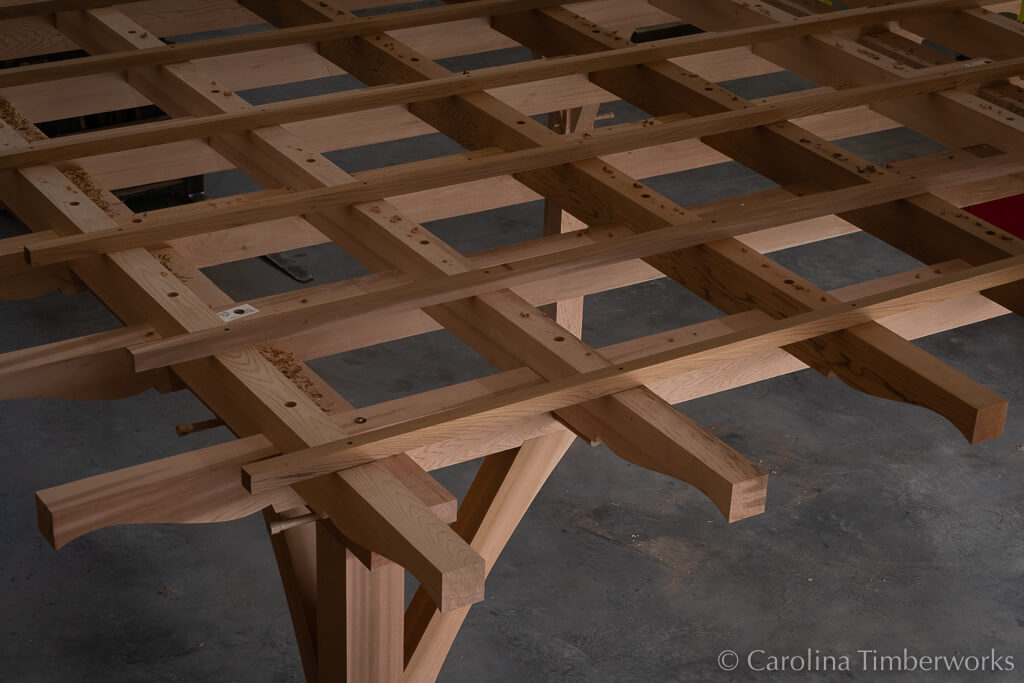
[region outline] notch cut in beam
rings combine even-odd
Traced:
[[[758,229],[802,220],[922,193],[942,184],[937,176],[895,176],[890,180],[736,209],[712,219],[691,222],[576,248],[569,251],[533,257],[497,267],[482,268],[428,281],[404,285],[381,292],[239,320],[226,326],[129,347],[138,372],[203,357],[248,344],[286,336],[289,330],[300,328],[308,331],[318,325],[345,319],[369,321],[382,314],[427,307],[500,289],[514,287],[550,275],[562,275],[598,265],[616,263],[692,246]],[[985,160],[971,160],[959,165],[946,178],[961,182],[1024,170],[1024,156],[1004,155]]]
[[[131,223],[85,235],[63,237],[24,248],[29,263],[43,265],[89,257],[116,250],[149,246],[172,239],[268,220],[344,206],[496,176],[513,174],[677,141],[767,125],[789,119],[950,88],[960,88],[1024,73],[1024,58],[978,66],[944,67],[939,73],[916,76],[903,80],[830,92],[796,96],[771,104],[712,114],[696,118],[671,116],[656,120],[652,126],[648,121],[605,127],[586,138],[500,154],[481,152],[365,172],[346,184],[250,201],[241,201],[169,221],[134,218]]]
[[[241,487],[237,472],[241,466],[279,453],[263,436],[258,435],[94,476],[48,489],[44,495],[52,522],[47,537],[57,547],[91,530],[132,522],[176,523],[225,521],[242,517],[270,504],[268,498],[251,495]],[[502,391],[527,386],[540,380],[533,372],[519,370],[361,409],[369,424],[395,424]],[[687,374],[651,386],[663,398],[673,404],[804,368],[787,354],[779,352],[758,359],[756,372],[750,368],[728,370],[729,378],[711,379],[714,373],[703,372],[699,378]],[[765,315],[749,312],[599,349],[602,354],[616,362],[637,358],[666,347],[667,340],[687,340],[686,346],[719,333],[752,326],[765,319]],[[1006,309],[976,295],[974,300],[950,301],[942,311],[922,316],[928,309],[915,310],[913,318],[900,323],[896,331],[908,340],[1009,313]],[[950,262],[832,291],[838,299],[847,300],[889,288],[898,283],[934,278],[937,272],[954,272],[968,267],[964,262]],[[485,455],[467,443],[449,444],[442,459],[429,455],[430,448],[410,454],[425,468],[434,469]],[[196,477],[210,477],[226,482],[223,492],[198,503],[184,494],[193,490]],[[353,425],[354,411],[331,416],[340,424]],[[542,425],[535,431],[519,435],[525,438],[545,433]],[[284,501],[296,508],[301,502],[295,495]],[[445,511],[434,510],[446,522]],[[290,496],[289,487],[277,490]]]
[[[360,16],[355,21],[333,22],[247,34],[222,37],[136,50],[117,51],[104,54],[10,68],[0,71],[0,88],[16,86],[134,68],[156,66],[250,51],[268,49],[348,36],[397,30],[534,9],[559,6],[562,0],[477,0],[461,4],[410,10],[373,16]],[[52,12],[80,9],[93,9],[118,3],[96,0],[77,0],[78,7],[54,8]],[[51,0],[50,5],[76,4],[76,0]],[[981,3],[953,0],[959,5],[976,6]],[[0,20],[5,19],[5,7],[0,5]]]
[[[1024,255],[893,290],[845,303],[834,304],[807,313],[769,323],[680,350],[670,350],[568,378],[522,389],[433,415],[322,446],[268,459],[243,467],[243,483],[250,492],[259,493],[326,473],[356,466],[454,434],[485,433],[523,417],[567,407],[721,361],[740,358],[876,320],[886,316],[1024,279]]]
[[[312,510],[334,522],[352,541],[381,554],[406,568],[419,580],[443,613],[470,605],[483,599],[485,568],[484,559],[443,522],[384,466],[377,462],[361,467],[304,481],[294,488]]]
[[[151,122],[111,131],[87,132],[59,139],[34,142],[27,149],[0,155],[0,170],[55,162],[222,134],[393,105],[400,105],[454,95],[615,68],[749,45],[757,42],[795,37],[914,15],[922,11],[939,11],[979,5],[976,0],[926,0],[903,5],[859,9],[800,18],[790,23],[753,27],[630,46],[595,53],[490,67],[414,83],[391,84],[264,105],[247,111]],[[163,64],[210,55],[188,55],[198,51],[199,42],[172,46],[110,53],[82,59],[110,61],[120,55],[119,69],[154,63],[153,56],[163,51],[170,52]],[[265,40],[278,32],[338,30],[329,22],[281,29],[274,32],[224,38],[204,42]],[[18,70],[69,68],[75,62],[60,62],[0,71],[0,88],[17,85]],[[365,24],[354,18],[350,31],[330,37],[367,33]],[[517,6],[508,8],[508,12],[531,9]],[[463,9],[474,2],[447,7]],[[535,2],[538,7],[558,4]],[[383,27],[374,30],[385,32],[393,27]],[[52,77],[67,78],[66,72]]]

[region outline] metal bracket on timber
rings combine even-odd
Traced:
[[[0,26],[40,25],[46,43],[80,45],[90,56],[0,69],[0,200],[32,233],[0,239],[0,302],[87,287],[125,326],[0,354],[0,397],[108,400],[147,391],[192,391],[214,417],[178,427],[179,435],[224,425],[235,437],[225,442],[40,490],[35,496],[40,530],[56,549],[97,528],[130,523],[206,523],[263,513],[308,682],[359,681],[419,683],[435,680],[471,605],[483,599],[486,576],[553,469],[578,435],[638,466],[690,483],[732,523],[764,511],[769,476],[675,406],[682,402],[810,367],[873,396],[924,406],[952,423],[972,444],[1002,434],[1007,400],[914,345],[913,339],[1024,309],[1024,242],[960,208],[1024,193],[1024,39],[1019,26],[987,10],[985,0],[846,1],[844,10],[811,0],[697,2],[686,0],[562,3],[557,0],[476,0],[366,15],[351,12],[386,0],[242,0],[224,11],[225,28],[266,20],[271,30],[168,44],[155,36],[198,32],[205,5],[194,0],[139,13],[120,0],[35,0],[0,6]],[[491,375],[355,408],[305,363],[312,360],[444,328],[499,371]],[[598,348],[583,341],[583,297],[658,279],[681,285],[724,312],[724,317]],[[200,268],[322,243],[337,245],[371,273],[236,302]],[[859,231],[873,235],[929,265],[828,292],[767,256],[769,252]],[[542,236],[470,254],[459,252],[424,223],[543,199]],[[141,177],[166,181],[232,168],[250,176],[260,190],[135,214],[112,194]],[[731,160],[758,172],[778,186],[690,207],[654,190],[645,179]],[[463,146],[459,153],[348,173],[323,153],[436,132]],[[947,145],[949,151],[882,166],[858,157],[832,140],[906,125]],[[128,101],[156,104],[168,119],[48,139],[32,123],[123,108]],[[344,72],[366,86],[255,106],[237,92]],[[748,101],[716,83],[771,72],[784,67],[828,87]],[[508,47],[528,47],[534,59],[462,72],[448,71],[438,60]],[[428,471],[476,459],[483,461],[460,506]],[[602,104],[620,98],[651,117],[594,127]],[[687,34],[641,35],[643,45],[622,39],[639,26],[660,27],[677,19],[693,23]],[[0,42],[6,57],[32,56],[21,39]],[[936,43],[973,58],[962,63],[928,48]],[[405,609],[405,571],[420,585]]]

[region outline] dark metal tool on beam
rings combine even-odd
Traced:
[[[698,27],[684,22],[670,22],[666,23],[636,28],[630,38],[630,42],[635,43],[642,43],[703,33],[705,32]]]

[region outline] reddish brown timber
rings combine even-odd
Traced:
[[[37,397],[75,399],[111,399],[132,395],[151,387],[170,384],[167,372],[135,372],[124,351],[126,346],[154,337],[155,333],[148,324],[137,324],[124,328],[0,354],[0,399]]]
[[[850,302],[836,304],[698,344],[683,351],[669,351],[517,391],[324,446],[271,458],[243,467],[243,484],[254,493],[262,492],[319,475],[364,464],[456,433],[491,432],[526,416],[559,409],[661,379],[688,370],[805,340],[969,293],[980,291],[1024,278],[1024,259],[1022,255]]]
[[[900,5],[860,9],[799,18],[790,23],[696,35],[593,53],[486,68],[415,83],[382,85],[342,93],[317,96],[259,107],[252,110],[147,123],[115,131],[97,131],[66,138],[32,143],[26,150],[0,155],[0,169],[54,162],[319,117],[429,99],[672,58],[760,42],[795,37],[913,15],[921,11],[938,11],[979,4],[978,0],[921,0]],[[19,73],[27,80],[37,71],[41,79],[47,72],[61,69],[60,78],[102,70],[110,62],[118,69],[180,61],[227,52],[238,42],[240,48],[258,41],[260,47],[303,41],[289,37],[294,33],[303,39],[306,33],[316,33],[315,39],[383,32],[396,28],[398,13],[380,17],[363,17],[351,23],[330,22],[286,28],[264,33],[86,57],[81,60],[29,66],[0,71],[0,88],[19,84]],[[556,2],[515,2],[500,0],[501,10],[510,12],[561,4]],[[444,10],[465,12],[481,3],[473,2],[426,10],[411,10],[410,14]]]
[[[144,519],[165,523],[184,521],[211,522],[243,516],[251,496],[238,482],[238,467],[278,453],[263,436],[253,436],[216,449],[246,448],[248,453],[220,458],[208,450],[183,454],[84,480],[96,486],[75,482],[48,489],[41,498],[48,509],[45,530],[51,542],[60,545],[89,530]],[[542,379],[525,367],[509,372],[371,406],[333,414],[333,419],[353,437],[381,426],[401,423],[489,396],[539,383]],[[784,352],[775,350],[732,363],[719,364],[650,384],[653,390],[666,401],[677,403],[807,367]],[[885,318],[881,322],[909,340],[1008,313],[999,306],[976,294],[933,306]],[[680,348],[763,323],[767,317],[756,312],[747,312],[602,348],[599,352],[618,363],[674,348]],[[963,271],[967,264],[950,262],[836,290],[831,293],[841,300],[861,297],[910,282],[932,280],[940,274]],[[411,456],[423,468],[434,469],[485,455],[475,443],[446,443],[412,451]],[[222,495],[208,500],[206,505],[182,506],[197,477],[208,477],[224,482]],[[565,431],[550,418],[518,433],[521,441],[549,430]],[[438,516],[447,521],[450,512],[436,509]],[[105,504],[108,499],[120,501],[115,505]]]
[[[286,196],[236,204],[199,214],[192,218],[164,223],[137,218],[130,224],[81,236],[62,237],[48,242],[46,246],[25,247],[28,260],[37,264],[59,263],[110,251],[150,245],[178,237],[373,200],[483,178],[522,172],[629,150],[764,125],[796,117],[949,88],[959,88],[1024,73],[1024,58],[972,67],[958,66],[943,69],[940,73],[917,76],[900,81],[796,97],[765,106],[753,107],[695,118],[666,117],[650,126],[648,121],[601,128],[590,137],[507,153],[447,157],[440,161],[414,162],[403,167],[364,172],[354,183],[293,193]]]
[[[257,318],[239,320],[225,326],[138,345],[131,348],[137,372],[202,357],[250,343],[279,338],[298,330],[306,331],[345,318],[367,322],[388,313],[427,307],[525,283],[544,277],[583,270],[604,263],[617,263],[699,244],[763,228],[922,193],[943,183],[929,176],[895,176],[876,184],[856,186],[808,196],[785,199],[766,205],[736,208],[727,216],[686,223],[578,248],[566,252],[537,256],[501,266],[473,270],[426,282],[413,283],[365,296],[318,304]],[[946,178],[957,178],[955,184],[989,173],[996,176],[1024,168],[1024,159],[1015,155],[1006,155],[985,160],[966,161]]]
[[[363,16],[356,22],[334,22],[249,34],[237,35],[135,50],[117,51],[104,54],[4,69],[0,72],[0,88],[126,69],[183,62],[195,59],[318,41],[325,39],[428,25],[477,17],[489,17],[496,14],[561,5],[560,0],[475,0],[464,4],[411,10],[374,16]],[[51,0],[50,5],[72,5],[52,12],[78,9],[88,9],[118,4],[96,0]],[[983,2],[963,0],[939,0],[938,4],[953,6],[977,6]],[[5,7],[0,4],[0,19],[5,19]]]

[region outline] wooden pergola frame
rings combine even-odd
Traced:
[[[947,418],[972,444],[1002,434],[1007,401],[919,348],[910,339],[1012,312],[1024,314],[1024,242],[959,208],[1024,192],[1024,26],[996,13],[1016,4],[979,0],[845,1],[843,9],[813,0],[629,0],[594,0],[565,7],[557,0],[476,0],[370,16],[351,14],[372,0],[225,0],[213,3],[103,0],[42,0],[0,4],[0,52],[6,60],[80,46],[91,56],[0,70],[0,200],[33,232],[0,241],[0,292],[6,300],[87,286],[125,325],[119,329],[0,355],[0,397],[117,398],[149,389],[192,391],[238,437],[233,441],[37,492],[40,526],[55,548],[97,528],[123,523],[224,521],[263,511],[278,563],[308,681],[433,681],[497,557],[552,469],[576,437],[604,444],[627,461],[693,484],[732,522],[763,511],[767,475],[672,404],[809,367],[872,395],[924,406]],[[426,332],[444,327],[502,371],[498,374],[357,410],[305,365],[307,360]],[[723,310],[723,318],[595,350],[580,340],[585,295],[667,276]],[[231,300],[199,268],[329,241],[361,260],[374,274],[243,302]],[[828,293],[763,254],[861,229],[928,265]],[[462,254],[425,229],[423,222],[525,202],[545,198],[544,237],[474,254]],[[641,179],[721,162],[734,159],[780,185],[775,189],[686,208],[650,188]],[[110,190],[226,169],[240,168],[265,190],[135,215]],[[440,131],[469,151],[350,175],[321,152]],[[876,168],[830,140],[906,125],[944,144],[950,152]],[[32,123],[141,104],[157,104],[170,119],[47,139]],[[252,107],[237,90],[347,72],[367,87]],[[822,87],[750,103],[714,82],[784,69],[799,73]],[[519,45],[534,51],[534,60],[452,74],[437,59]],[[460,507],[427,471],[477,458],[484,461]],[[706,32],[634,45],[624,38],[633,28],[679,17]],[[156,37],[263,22],[273,30],[170,45]],[[652,118],[593,128],[598,105],[619,98]],[[421,582],[407,611],[402,598],[405,569]],[[920,46],[924,38],[967,56],[960,61]],[[550,111],[548,127],[531,117]]]

